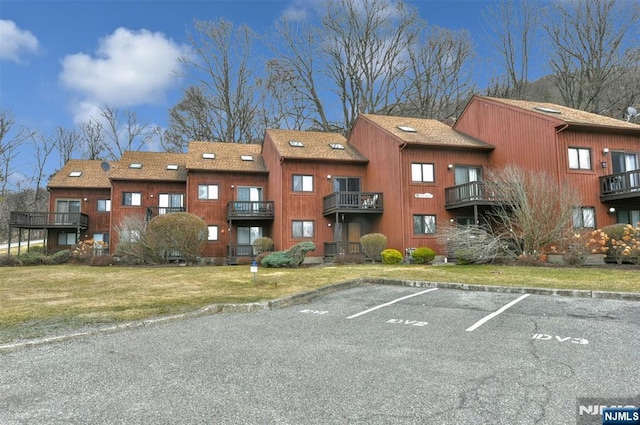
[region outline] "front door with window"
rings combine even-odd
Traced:
[[[639,170],[638,163],[638,159],[637,154],[633,153],[619,152],[611,152],[612,168],[613,174],[623,173],[631,171]],[[629,188],[637,187],[640,183],[637,177],[637,173],[631,173],[629,176]]]
[[[69,224],[80,221],[79,215],[81,207],[80,200],[57,200],[56,205],[56,215],[55,222],[59,224],[67,223]]]
[[[252,245],[255,240],[263,236],[263,231],[262,227],[253,226],[251,227],[237,227],[237,242],[238,246],[237,255],[240,256],[253,256],[253,247]]]

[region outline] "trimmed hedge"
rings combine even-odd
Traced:
[[[385,264],[398,264],[402,262],[403,258],[403,256],[401,252],[396,249],[385,249],[381,254],[382,262]]]
[[[426,264],[430,263],[434,260],[435,256],[435,252],[433,249],[426,247],[420,247],[415,249],[411,255],[412,261],[417,264]]]
[[[273,252],[262,259],[261,264],[265,267],[281,268],[284,267],[298,267],[304,260],[306,253],[311,251],[315,251],[316,248],[314,242],[302,242],[297,244],[285,251]]]

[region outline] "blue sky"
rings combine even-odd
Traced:
[[[319,0],[213,0],[209,1],[149,0],[118,1],[110,0],[1,0],[0,5],[0,109],[11,111],[17,124],[50,136],[56,127],[73,128],[99,106],[104,105],[133,110],[137,113],[139,121],[165,127],[169,109],[179,101],[185,82],[177,79],[170,65],[182,51],[187,31],[192,30],[194,20],[213,20],[222,17],[235,23],[246,23],[260,34],[283,15],[312,13]],[[466,29],[470,31],[478,49],[482,50],[480,18],[489,1],[461,1],[411,0],[406,2],[418,7],[422,18],[432,24],[451,29]],[[21,158],[14,168],[26,170],[31,166],[29,148],[23,148]],[[57,158],[47,169],[51,172],[60,166]],[[20,171],[16,171],[15,179],[20,178]]]

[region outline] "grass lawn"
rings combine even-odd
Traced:
[[[640,292],[640,275],[638,268],[620,268],[613,266],[588,268],[503,266],[490,265],[478,266],[443,265],[436,266],[367,264],[363,265],[331,265],[294,269],[270,269],[260,268],[255,286],[249,266],[155,267],[93,267],[81,265],[67,265],[0,268],[0,344],[23,339],[37,338],[88,326],[104,325],[196,310],[210,304],[219,303],[242,303],[274,299],[357,278],[377,277],[382,278],[512,286],[631,292]]]

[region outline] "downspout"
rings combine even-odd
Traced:
[[[555,133],[556,137],[555,141],[556,147],[555,152],[556,150],[556,162],[557,160],[556,168],[556,172],[557,182],[559,185],[562,180],[561,173],[561,152],[559,144],[558,135],[559,133],[563,131],[570,126],[566,123],[563,124],[557,128]]]
[[[401,218],[402,240],[402,245],[401,252],[405,253],[408,246],[407,239],[407,229],[405,228],[406,222],[405,212],[404,191],[400,189],[400,194],[401,198],[400,202],[401,210]],[[402,188],[402,179],[404,175],[404,171],[402,153],[407,146],[407,142],[404,142],[400,147],[399,151],[400,173],[400,184]]]

